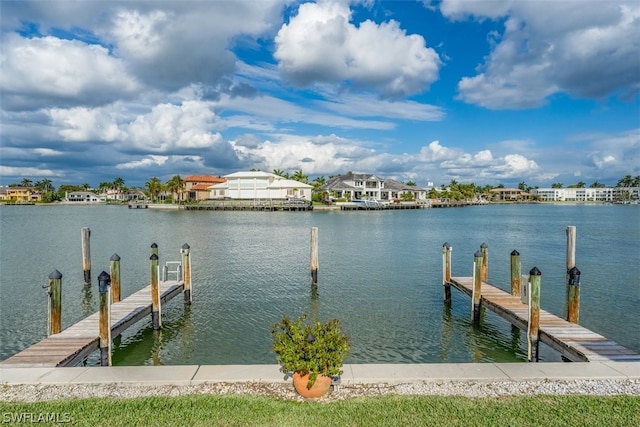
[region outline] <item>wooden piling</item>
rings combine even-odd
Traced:
[[[311,284],[316,286],[318,282],[318,227],[311,227],[310,256],[310,261],[311,279],[312,277]]]
[[[91,285],[91,267],[90,244],[90,228],[84,226],[81,231],[81,235],[82,241],[81,240],[82,254],[83,265],[84,285]]]
[[[181,247],[182,261],[182,269],[181,267],[183,282],[184,280],[184,303],[188,305],[192,304],[192,294],[191,273],[191,269],[190,246],[186,243]]]
[[[575,256],[576,250],[576,226],[568,226],[566,230],[567,241],[566,264],[567,271],[566,282],[566,320],[573,323],[578,323],[579,303],[579,269],[577,278],[578,280],[577,284],[571,284],[572,279],[571,279],[570,274],[571,270],[576,267],[576,260]]]
[[[159,256],[158,246],[155,242],[153,243],[152,243],[150,247],[151,251],[151,255],[156,254],[154,255]]]
[[[444,242],[442,251],[443,253],[443,277],[444,297],[444,301],[447,305],[451,303],[451,288],[450,284],[451,276],[451,255],[452,247],[448,242]]]
[[[488,246],[487,244],[483,242],[480,247],[481,248],[482,256],[482,262],[481,277],[482,281],[487,281],[488,275]]]
[[[575,266],[569,270],[567,285],[567,315],[566,319],[568,322],[578,324],[579,322],[580,293],[580,270]]]
[[[513,250],[510,255],[511,279],[511,295],[516,296],[520,296],[521,291],[520,287],[521,273],[521,266],[520,255],[517,250]]]
[[[150,257],[151,288],[152,310],[152,324],[154,330],[159,330],[161,327],[161,321],[159,285],[159,280],[158,255],[154,252]]]
[[[538,362],[539,358],[539,337],[540,313],[541,271],[535,266],[530,272],[529,280],[530,284],[529,302],[528,331],[528,362]]]
[[[61,308],[62,294],[61,290],[62,282],[62,275],[58,270],[54,270],[49,276],[49,311],[48,334],[50,336],[61,332]]]
[[[115,253],[110,257],[110,267],[111,289],[112,304],[121,301],[120,273],[120,262],[121,258]]]
[[[111,351],[111,322],[110,283],[110,275],[104,271],[98,276],[99,288],[99,337],[100,359],[101,366],[112,366]]]
[[[472,296],[472,318],[474,323],[479,323],[480,317],[481,286],[482,282],[482,262],[483,254],[479,249],[474,255],[474,271],[473,280],[474,284]]]

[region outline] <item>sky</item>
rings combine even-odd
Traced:
[[[97,185],[121,177],[127,186],[142,186],[154,175],[164,182],[175,175],[207,174],[217,176],[245,170],[302,172],[312,179],[351,172],[439,186],[454,181],[479,185],[540,186],[597,182],[613,186],[625,175],[640,176],[640,2],[609,0],[423,0],[387,1],[361,0],[293,1],[277,0],[191,1],[0,1],[0,185],[48,179],[54,184]]]

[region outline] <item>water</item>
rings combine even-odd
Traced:
[[[158,243],[161,263],[180,260],[180,248],[186,241],[191,247],[194,303],[185,310],[180,296],[163,307],[163,330],[153,331],[149,320],[140,322],[114,341],[114,365],[244,364],[276,363],[271,346],[270,326],[282,317],[309,313],[324,319],[339,317],[354,346],[346,363],[399,363],[524,361],[526,357],[526,335],[513,330],[508,323],[487,310],[479,327],[471,325],[471,300],[453,289],[453,305],[448,309],[442,302],[442,244],[447,240],[453,247],[453,276],[471,276],[473,256],[483,241],[489,245],[489,281],[509,290],[509,255],[514,248],[521,253],[523,275],[536,265],[542,272],[542,308],[562,316],[564,311],[565,283],[566,226],[577,226],[576,264],[582,273],[580,323],[640,353],[640,313],[640,210],[634,206],[600,205],[491,205],[458,209],[358,212],[238,212],[131,210],[117,206],[0,206],[0,359],[7,358],[46,336],[47,296],[43,287],[54,268],[63,273],[63,329],[97,310],[97,274],[109,268],[109,258],[116,252],[121,258],[122,298],[149,284],[150,243]],[[310,227],[319,227],[319,284],[317,294],[310,290],[309,255]],[[82,226],[91,228],[92,287],[84,288],[80,246]],[[541,360],[560,360],[556,352],[542,345]],[[88,363],[98,363],[95,356]]]

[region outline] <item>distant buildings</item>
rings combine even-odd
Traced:
[[[393,179],[383,179],[375,175],[357,173],[359,174],[349,174],[332,177],[321,188],[322,191],[328,192],[336,198],[341,199],[353,200],[366,198],[381,201],[392,201],[401,198],[403,194],[410,193],[414,200],[424,200],[426,197],[426,190],[415,186],[409,186]]]
[[[600,188],[539,188],[531,190],[531,195],[539,201],[582,202],[612,202],[628,200],[638,200],[640,195],[640,187],[604,187]]]
[[[42,201],[42,193],[32,187],[16,186],[12,186],[10,187],[0,187],[0,201],[11,202],[26,202],[30,203]]]
[[[311,185],[285,178],[272,173],[257,171],[249,171],[245,172],[238,172],[223,176],[226,181],[209,186],[209,199],[278,199],[297,198],[311,201],[312,191],[313,187]]]

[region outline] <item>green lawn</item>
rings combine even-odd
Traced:
[[[401,396],[393,395],[349,399],[330,403],[285,401],[270,397],[230,395],[192,395],[175,397],[155,397],[128,399],[72,399],[34,403],[0,403],[0,424],[19,421],[30,424],[47,419],[82,426],[304,426],[485,426],[564,426],[614,427],[623,426],[640,426],[640,397],[626,396],[604,397],[576,396],[546,396],[495,398],[477,398],[426,396]]]

